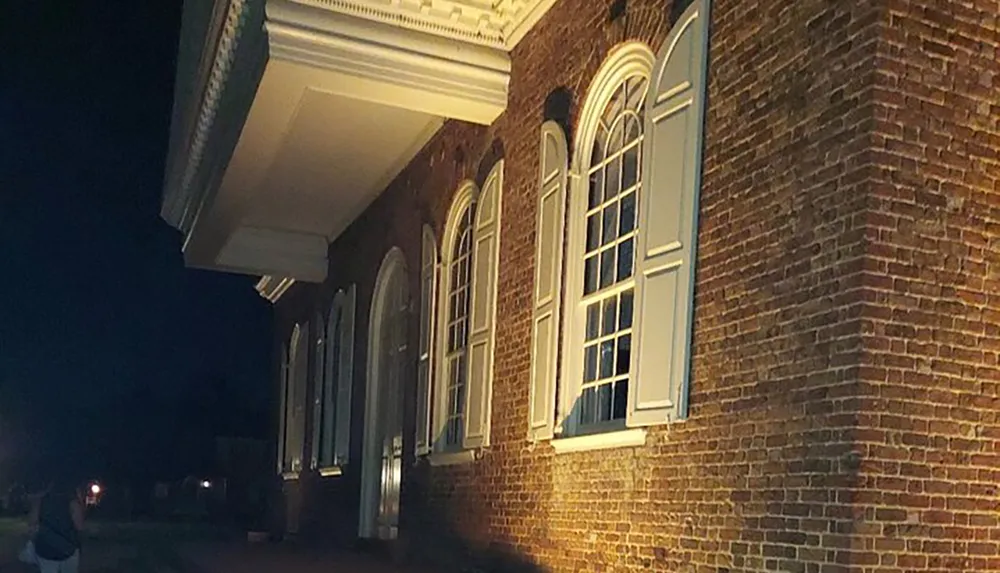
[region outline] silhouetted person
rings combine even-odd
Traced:
[[[77,573],[79,565],[80,535],[83,525],[83,506],[79,489],[69,479],[61,478],[54,481],[33,508],[30,518],[30,523],[34,536],[35,551],[41,573]]]

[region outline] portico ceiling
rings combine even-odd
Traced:
[[[293,280],[320,281],[326,277],[326,247],[361,213],[448,119],[489,125],[506,109],[510,65],[508,52],[555,0],[214,0],[189,0],[185,3],[162,216],[185,235],[184,256],[189,266],[267,276],[263,284],[288,286]]]

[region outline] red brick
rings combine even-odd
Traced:
[[[545,96],[563,85],[572,93],[574,127],[588,87],[609,49],[628,38],[659,46],[668,30],[664,2],[630,0],[628,27],[606,22],[607,2],[559,1],[513,52],[509,109],[489,128],[449,121],[330,250],[331,278],[323,285],[295,285],[276,306],[276,338],[285,341],[295,321],[310,318],[340,287],[358,284],[357,378],[363,382],[369,302],[380,259],[393,244],[403,248],[416,294],[420,225],[430,224],[439,235],[454,192],[461,180],[475,177],[494,140],[502,141],[506,163],[492,427],[493,445],[472,465],[437,468],[406,466],[401,527],[412,544],[443,555],[446,534],[475,549],[504,546],[549,570],[759,571],[765,569],[837,573],[855,570],[997,570],[1000,539],[995,500],[973,485],[984,471],[1000,468],[1000,437],[995,402],[1000,374],[1000,281],[990,275],[1000,263],[1000,194],[998,106],[979,107],[1000,89],[995,58],[997,0],[945,3],[932,0],[714,2],[697,275],[690,420],[653,430],[644,447],[556,456],[548,445],[526,442],[538,139]],[[347,531],[356,524],[356,492],[303,481],[301,492],[288,490],[323,535],[338,520]],[[343,481],[357,484],[357,464],[350,464]],[[410,325],[410,348],[416,348],[417,329]]]

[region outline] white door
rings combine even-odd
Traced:
[[[376,537],[382,539],[394,539],[398,534],[402,456],[402,402],[401,383],[407,363],[407,316],[408,298],[405,271],[401,253],[395,248],[386,258],[380,271],[373,299],[371,318],[366,415],[360,532],[362,537]]]

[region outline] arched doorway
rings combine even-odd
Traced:
[[[368,359],[359,535],[364,538],[394,539],[398,533],[400,488],[402,464],[402,381],[407,365],[407,310],[409,302],[405,264],[401,250],[393,247],[383,261],[376,282],[370,315]]]

